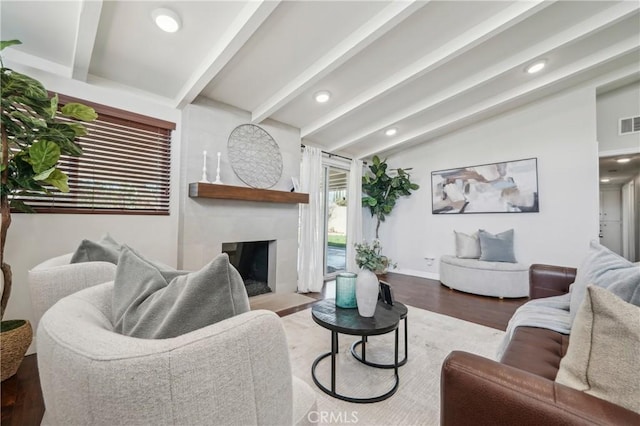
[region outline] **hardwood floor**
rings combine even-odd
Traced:
[[[405,304],[476,323],[490,327],[505,330],[508,322],[514,311],[528,299],[501,299],[472,295],[448,289],[437,281],[391,273],[383,277],[392,287],[395,299]],[[1,412],[1,422],[3,426],[35,426],[40,424],[44,411],[44,404],[40,388],[36,355],[28,355],[25,359],[16,375],[1,384],[2,403]],[[312,293],[308,295],[319,300],[333,296],[335,289],[330,284],[325,286],[322,293]],[[281,317],[308,308],[312,304],[308,304],[278,312]]]

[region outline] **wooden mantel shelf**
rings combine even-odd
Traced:
[[[204,198],[236,200],[281,203],[299,203],[308,204],[309,200],[309,195],[305,193],[289,192],[276,190],[260,189],[219,184],[202,183],[198,182],[189,184],[189,197],[194,198]]]

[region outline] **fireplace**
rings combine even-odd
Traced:
[[[273,267],[275,264],[275,241],[249,241],[245,242],[230,242],[222,243],[222,252],[227,253],[231,263],[238,271],[242,277],[249,297],[271,292],[274,284],[270,277],[273,277]]]

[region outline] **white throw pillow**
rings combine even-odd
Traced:
[[[479,259],[481,254],[479,237],[478,236],[478,232],[468,235],[462,232],[454,231],[455,235],[456,257],[460,258]]]

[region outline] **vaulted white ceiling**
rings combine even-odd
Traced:
[[[617,81],[640,81],[640,1],[304,1],[57,1],[1,0],[1,39],[20,39],[25,44],[5,50],[4,56],[12,61],[92,84],[135,91],[179,108],[202,96],[249,111],[255,124],[269,118],[300,128],[304,141],[330,151],[361,157],[388,152],[422,142],[588,80],[601,79],[603,87],[613,87]],[[181,17],[182,29],[172,34],[161,32],[151,20],[151,12],[158,7],[169,7]],[[547,67],[539,74],[526,74],[525,67],[537,59],[546,59]],[[329,90],[333,97],[325,104],[316,103],[313,95],[320,90]],[[385,136],[385,129],[397,127],[395,136]]]

